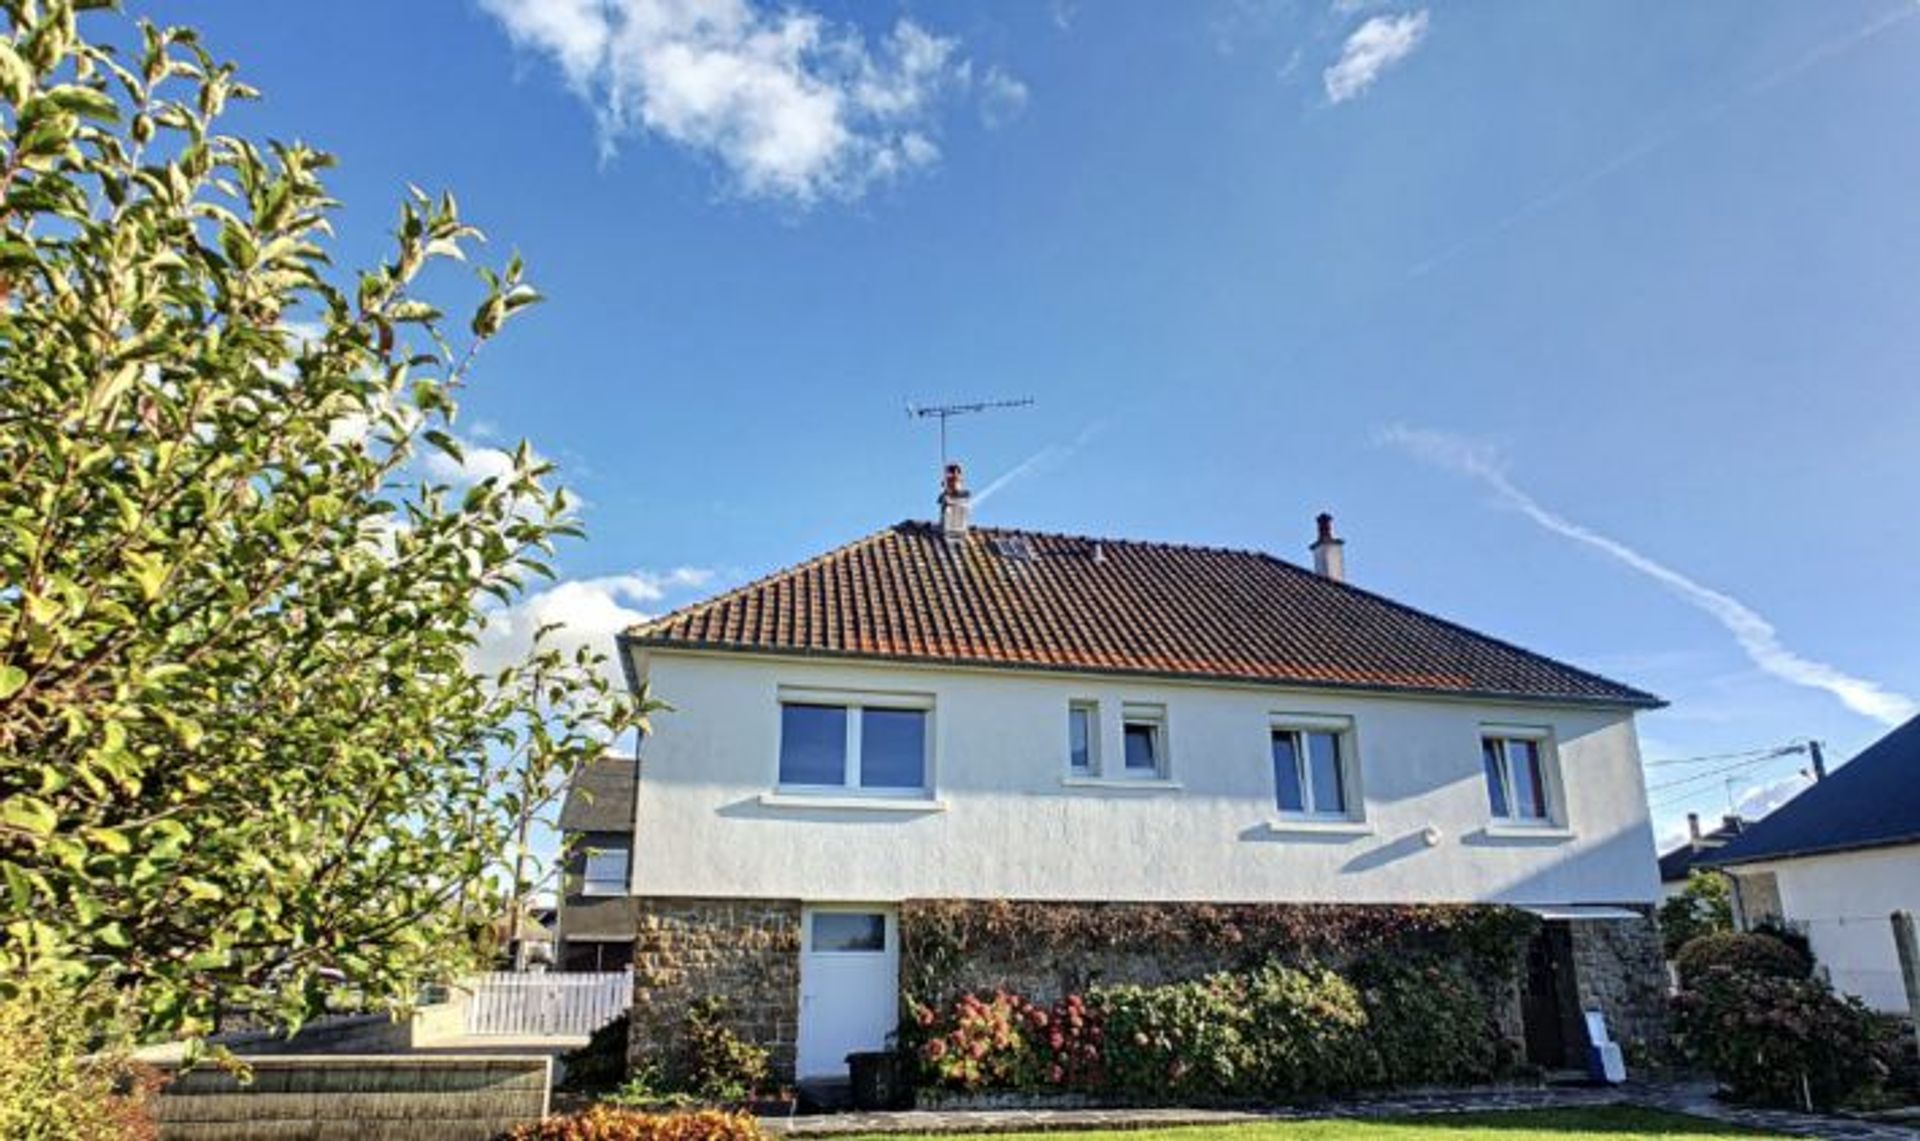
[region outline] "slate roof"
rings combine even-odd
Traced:
[[[1914,717],[1761,820],[1748,826],[1743,834],[1712,854],[1706,863],[1724,865],[1920,842],[1920,717]]]
[[[934,524],[906,521],[702,603],[632,627],[623,640],[644,647],[666,647],[1243,681],[1291,685],[1444,693],[1620,707],[1657,708],[1659,698],[1330,579],[1264,553],[976,527],[951,543]]]
[[[1739,816],[1729,816],[1724,818],[1721,826],[1703,834],[1697,841],[1691,839],[1672,850],[1660,856],[1658,860],[1661,882],[1666,883],[1686,880],[1695,868],[1707,866],[1711,856],[1729,841],[1740,834],[1747,825]]]
[[[563,802],[559,820],[560,830],[568,832],[632,832],[635,820],[635,791],[637,762],[631,757],[605,756],[583,767],[575,773]]]

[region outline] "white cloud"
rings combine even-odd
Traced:
[[[1024,113],[1030,94],[1026,84],[996,66],[989,68],[981,79],[979,104],[982,122],[990,128],[997,128],[1012,122]]]
[[[1720,623],[1759,669],[1791,684],[1827,691],[1851,711],[1889,726],[1900,725],[1920,712],[1920,703],[1879,683],[1847,674],[1832,666],[1803,657],[1782,644],[1774,625],[1737,599],[1699,583],[1613,539],[1548,510],[1510,481],[1498,454],[1489,446],[1447,433],[1395,425],[1379,433],[1380,441],[1398,446],[1427,461],[1475,477],[1492,489],[1502,501],[1548,531],[1598,550],[1610,558],[1655,581]]]
[[[518,46],[550,56],[574,91],[594,109],[604,151],[628,135],[651,134],[717,159],[742,194],[809,204],[824,198],[855,199],[870,187],[934,164],[941,153],[933,138],[937,105],[946,94],[971,86],[972,67],[959,53],[959,43],[902,17],[878,44],[797,4],[770,10],[754,0],[480,0]]]
[[[1324,86],[1329,103],[1338,104],[1360,96],[1386,71],[1408,58],[1423,42],[1429,27],[1429,13],[1423,9],[1413,13],[1373,16],[1363,23],[1345,40],[1339,59],[1323,71]]]
[[[1050,444],[1029,456],[1013,468],[997,477],[973,498],[975,508],[983,505],[992,497],[1023,478],[1050,470],[1063,464],[1104,431],[1108,423],[1105,418],[1089,423],[1070,442]]]
[[[684,567],[665,572],[637,570],[625,574],[563,581],[526,595],[510,606],[493,605],[484,611],[485,621],[479,641],[469,655],[470,666],[480,673],[491,673],[522,659],[531,646],[535,632],[547,625],[559,626],[548,635],[551,644],[570,655],[584,645],[607,656],[607,676],[620,678],[614,639],[620,631],[651,616],[653,607],[676,592],[704,586],[713,576],[706,570]]]

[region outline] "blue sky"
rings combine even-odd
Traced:
[[[904,401],[1026,395],[1034,407],[955,423],[955,447],[979,489],[1018,469],[980,508],[986,523],[1259,548],[1303,560],[1315,511],[1335,511],[1357,583],[1660,693],[1674,703],[1642,723],[1650,759],[1736,751],[1813,735],[1839,760],[1875,738],[1920,695],[1920,542],[1914,510],[1920,412],[1920,7],[1911,1],[1479,4],[1241,0],[767,5],[741,0],[469,0],[335,7],[221,2],[134,4],[135,13],[195,23],[267,96],[235,117],[240,129],[309,141],[339,155],[340,262],[370,261],[406,183],[453,190],[499,251],[520,250],[548,301],[485,355],[462,425],[477,445],[529,438],[586,498],[591,541],[565,552],[565,582],[514,617],[572,619],[585,637],[932,509],[938,466],[933,430],[902,415]],[[1794,773],[1789,758],[1653,792],[1663,834],[1690,808],[1711,814]],[[1714,766],[1655,769],[1656,785]]]

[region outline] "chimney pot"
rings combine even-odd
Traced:
[[[1315,570],[1319,574],[1335,581],[1345,581],[1344,554],[1344,541],[1335,536],[1333,529],[1333,516],[1324,512],[1316,516],[1317,536],[1309,548],[1314,557]]]
[[[1700,817],[1697,812],[1689,812],[1687,816],[1689,835],[1691,841],[1698,842],[1701,838]]]
[[[965,486],[962,466],[957,462],[947,464],[944,471],[941,493],[938,500],[940,509],[942,530],[947,540],[958,540],[966,535],[970,527],[970,493]]]

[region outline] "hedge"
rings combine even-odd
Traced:
[[[1780,939],[1765,934],[1724,932],[1700,936],[1683,945],[1675,959],[1675,968],[1683,988],[1689,986],[1713,967],[1725,967],[1738,972],[1787,979],[1804,980],[1810,976],[1812,965],[1808,958]]]

